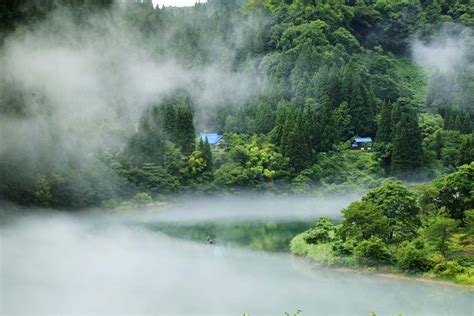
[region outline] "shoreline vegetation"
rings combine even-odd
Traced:
[[[339,267],[405,275],[446,281],[469,286],[474,286],[474,213],[472,209],[474,169],[474,163],[460,167],[457,172],[434,181],[430,184],[422,184],[412,191],[399,182],[385,182],[381,187],[371,190],[359,201],[354,202],[342,210],[342,222],[337,225],[330,219],[325,217],[319,218],[314,227],[294,237],[290,245],[291,253],[308,259],[324,266]],[[443,191],[448,192],[447,199],[443,200]],[[455,206],[453,202],[461,203]]]
[[[410,274],[405,272],[393,270],[391,271],[389,266],[377,268],[360,266],[358,267],[331,265],[326,264],[301,254],[291,253],[295,259],[303,260],[313,267],[323,269],[328,269],[344,273],[357,273],[373,275],[380,277],[418,282],[429,283],[468,289],[474,291],[474,283],[467,284],[461,283],[456,283],[455,281],[443,279],[435,276],[415,274]]]

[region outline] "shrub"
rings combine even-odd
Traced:
[[[120,204],[119,200],[115,199],[109,199],[102,202],[102,206],[107,209],[113,209],[117,208]]]
[[[416,247],[413,243],[405,243],[397,250],[396,257],[398,264],[399,268],[404,271],[408,272],[413,273],[425,272],[431,269],[433,265],[432,261],[429,259],[425,251]]]
[[[354,256],[358,262],[363,264],[370,265],[376,265],[390,262],[391,258],[390,252],[388,250],[387,246],[383,240],[374,236],[369,239],[361,242],[354,248]]]
[[[326,243],[330,241],[334,238],[334,225],[330,219],[326,217],[321,217],[317,222],[315,227],[309,230],[304,233],[304,237],[305,241],[311,244]]]
[[[335,254],[340,255],[352,255],[355,245],[355,241],[353,240],[343,241],[342,239],[338,239],[334,241],[332,248]]]
[[[434,268],[433,267],[433,272],[440,276],[448,278],[452,278],[461,273],[464,272],[465,269],[461,266],[455,261],[449,260],[444,260],[437,264],[436,264]]]
[[[143,206],[152,202],[152,199],[149,194],[144,192],[141,192],[134,195],[132,202],[136,207],[141,206]]]

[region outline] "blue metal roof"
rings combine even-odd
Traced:
[[[363,143],[372,142],[372,138],[371,137],[368,137],[364,138],[355,138],[354,141],[358,143]]]
[[[212,133],[200,133],[200,138],[204,141],[207,137],[209,144],[213,145],[217,144],[221,139],[222,141],[223,136],[222,134]]]

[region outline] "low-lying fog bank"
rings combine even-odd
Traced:
[[[216,222],[243,221],[270,220],[288,221],[314,219],[323,216],[331,217],[336,219],[341,217],[341,210],[352,202],[361,198],[360,194],[353,193],[351,194],[317,197],[278,196],[274,195],[257,196],[253,195],[242,196],[230,195],[211,198],[207,197],[195,197],[191,198],[187,197],[179,198],[173,203],[161,210],[156,208],[156,212],[150,212],[142,216],[146,220],[156,220],[162,222],[179,222],[184,224],[209,221]]]
[[[311,268],[302,261],[286,255],[262,253],[239,249],[222,249],[217,253],[214,246],[176,240],[138,225],[129,225],[122,215],[65,215],[56,213],[16,218],[1,227],[1,260],[0,315],[11,315],[19,313],[34,314],[77,314],[100,315],[116,313],[124,314],[197,315],[240,315],[246,311],[252,315],[282,315],[284,311],[304,310],[303,315],[355,314],[368,316],[372,310],[381,315],[401,313],[405,315],[473,315],[473,292],[459,288],[327,270]],[[195,202],[195,210],[199,210],[205,201]]]

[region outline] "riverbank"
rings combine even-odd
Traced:
[[[352,273],[356,272],[366,274],[371,274],[387,278],[409,280],[420,282],[460,287],[474,290],[474,269],[471,267],[462,272],[448,278],[444,278],[435,274],[434,272],[416,273],[410,274],[402,271],[391,265],[385,265],[369,266],[358,263],[352,256],[342,256],[335,254],[330,243],[316,244],[309,244],[304,239],[303,233],[298,235],[293,238],[290,244],[290,252],[294,257],[303,259],[310,263],[319,267],[323,267],[340,272]]]
[[[320,269],[327,269],[333,272],[338,272],[343,273],[354,274],[371,275],[388,279],[408,281],[419,282],[429,284],[448,286],[456,288],[460,288],[469,290],[474,292],[474,286],[456,283],[449,281],[430,277],[421,275],[411,275],[406,273],[400,272],[390,272],[390,270],[365,268],[363,267],[354,268],[346,267],[330,266],[322,264],[308,258],[301,256],[292,254],[292,257],[297,260],[301,260],[306,262],[310,267]]]

